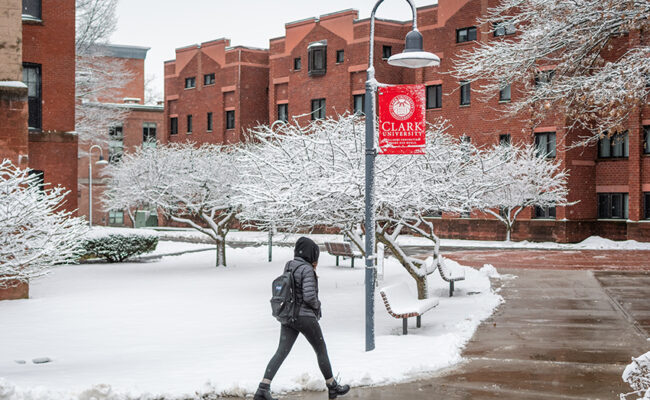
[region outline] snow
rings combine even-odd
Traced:
[[[441,257],[441,261],[440,266],[442,274],[448,279],[453,280],[461,280],[465,278],[465,268],[457,262],[453,260]]]
[[[159,236],[157,231],[146,229],[137,229],[125,228],[111,227],[95,226],[90,229],[85,236],[86,239],[97,239],[111,235],[124,236],[139,236],[143,237],[154,236]]]
[[[0,87],[9,88],[27,88],[26,84],[20,81],[0,81]]]
[[[439,298],[432,298],[419,300],[416,295],[409,290],[408,285],[404,282],[403,282],[385,287],[380,290],[387,298],[391,309],[394,314],[403,315],[414,313],[423,314],[432,308],[436,307],[439,303]]]
[[[5,343],[0,359],[0,400],[100,399],[121,400],[131,398],[195,399],[206,393],[241,395],[254,391],[277,344],[280,326],[271,315],[269,304],[271,281],[282,272],[285,261],[292,257],[292,248],[275,247],[273,263],[267,262],[267,247],[228,249],[229,268],[214,268],[215,250],[164,258],[151,262],[61,266],[47,278],[32,283],[30,299],[0,302],[3,327],[0,331],[0,343]],[[323,315],[321,322],[335,374],[340,373],[340,380],[353,386],[387,384],[414,379],[461,361],[461,350],[482,320],[488,317],[502,300],[491,290],[489,277],[466,266],[466,280],[457,288],[455,297],[447,297],[447,283],[434,274],[429,277],[430,298],[439,298],[439,306],[422,316],[422,328],[414,329],[415,320],[408,336],[401,336],[401,322],[389,316],[378,292],[375,301],[376,350],[365,353],[364,268],[335,267],[335,258],[323,253],[318,269]],[[272,383],[274,393],[306,389],[323,391],[324,385],[311,346],[301,337]],[[415,283],[397,261],[391,258],[385,262],[385,277],[380,287],[406,281],[414,294]],[[28,360],[47,356],[52,362],[45,364],[17,364],[14,360]]]
[[[491,241],[448,239],[441,239],[441,247],[452,248],[479,248],[502,249],[534,249],[557,250],[650,250],[650,243],[640,242],[633,240],[615,241],[596,236],[592,236],[578,243],[533,242],[527,241]],[[240,242],[260,244],[268,243],[268,231],[241,231],[231,230],[226,239],[229,243]],[[202,240],[210,241],[205,235],[192,229],[174,229],[156,228],[162,241],[164,239],[194,240],[198,241]],[[433,246],[433,242],[427,238],[401,234],[396,241],[402,246]],[[319,245],[327,241],[343,242],[343,235],[329,234],[309,234]],[[285,243],[294,243],[297,238],[305,234],[294,234],[276,233],[273,237],[274,244]]]

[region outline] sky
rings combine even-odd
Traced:
[[[163,62],[176,58],[174,49],[223,37],[231,39],[231,46],[241,45],[264,48],[269,48],[269,39],[285,35],[284,27],[285,23],[351,8],[358,10],[360,18],[368,18],[376,0],[364,0],[353,2],[342,0],[315,1],[311,0],[220,0],[120,0],[118,7],[118,26],[116,31],[111,37],[111,42],[117,44],[150,47],[145,64],[145,72],[148,77],[153,76],[154,90],[159,93],[161,98],[163,93]],[[412,18],[411,10],[407,2],[402,0],[387,0],[378,8],[377,17],[397,20],[408,20]],[[435,4],[436,0],[414,0],[417,7]]]

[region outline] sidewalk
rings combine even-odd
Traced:
[[[513,269],[505,272],[519,276],[515,279],[504,281],[500,292],[506,301],[489,320],[484,321],[464,351],[465,362],[432,378],[404,384],[370,388],[356,388],[345,398],[356,399],[408,400],[513,399],[616,399],[619,393],[629,391],[629,387],[621,381],[621,375],[630,358],[645,353],[650,347],[649,337],[632,324],[619,304],[608,294],[599,281],[610,287],[618,285],[634,292],[639,299],[650,298],[649,275],[625,280],[625,287],[620,284],[622,274],[596,276],[590,271],[573,271]],[[285,398],[312,400],[327,398],[324,392],[306,392],[293,394]],[[650,304],[644,306],[650,314]]]

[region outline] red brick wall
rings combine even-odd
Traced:
[[[0,160],[5,159],[9,159],[16,165],[22,167],[27,167],[28,145],[28,118],[27,99],[26,89],[4,89],[0,88],[0,119],[3,123],[0,123]],[[22,162],[18,165],[19,157]]]
[[[0,289],[0,301],[5,300],[10,300],[25,299],[29,298],[29,283],[17,283],[19,282],[11,283],[8,284],[12,287],[5,289]]]
[[[42,17],[43,23],[33,24],[23,23],[23,62],[42,64],[43,131],[74,132],[75,122],[74,117],[75,93],[75,0],[42,0]]]
[[[70,211],[77,210],[77,136],[69,133],[52,132],[50,133],[29,133],[29,160],[30,168],[44,171],[44,178],[46,183],[52,187],[60,185],[71,191],[65,198],[66,202],[64,208]]]
[[[102,93],[102,96],[97,101],[104,102],[123,103],[123,98],[135,98],[140,99],[140,104],[144,104],[145,98],[145,75],[144,71],[145,63],[145,59],[126,58],[110,57],[124,64],[125,69],[133,74],[133,78],[124,88],[107,93]]]
[[[35,169],[44,171],[45,182],[54,186],[60,185],[71,191],[66,200],[65,208],[69,210],[77,210],[77,137],[67,132],[74,132],[75,125],[75,0],[42,0],[42,23],[23,23],[23,62],[41,64],[42,74],[42,133],[34,132],[29,134],[29,167]]]

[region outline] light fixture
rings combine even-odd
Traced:
[[[107,165],[108,163],[108,161],[103,158],[103,155],[100,155],[99,160],[94,164],[99,165]]]
[[[388,65],[412,68],[419,68],[440,65],[440,58],[434,54],[423,50],[423,38],[419,31],[413,30],[406,35],[405,48],[403,52],[392,56],[388,59]]]

